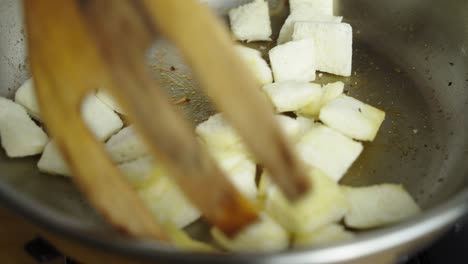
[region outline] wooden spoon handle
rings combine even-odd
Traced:
[[[30,62],[42,116],[52,136],[56,141],[63,154],[64,159],[68,162],[74,175],[73,180],[95,208],[111,223],[125,233],[138,237],[168,240],[166,234],[154,220],[153,216],[107,156],[102,145],[91,134],[81,118],[80,103],[86,94],[92,93],[94,88],[99,87],[102,74],[102,66],[85,30],[73,1],[51,0],[44,1],[30,0],[24,0],[26,19]]]
[[[302,164],[293,152],[289,144],[273,118],[273,109],[261,92],[260,85],[255,80],[251,72],[234,52],[233,44],[227,32],[220,21],[208,8],[197,1],[187,0],[156,1],[152,0],[142,0],[145,4],[145,10],[150,13],[149,17],[153,19],[159,30],[179,47],[192,68],[201,85],[220,110],[222,110],[243,138],[255,156],[269,171],[275,182],[290,199],[297,198],[309,189],[309,182]]]
[[[106,86],[116,97],[148,144],[152,152],[163,164],[190,200],[202,211],[205,218],[228,234],[234,233],[257,218],[254,206],[240,194],[196,139],[192,128],[175,109],[166,96],[158,87],[145,66],[144,61],[145,52],[156,35],[154,27],[147,21],[151,21],[146,15],[139,1],[123,1],[101,0],[97,1],[80,2],[80,7],[94,40],[99,47],[108,71],[109,81]],[[103,16],[104,12],[110,15]]]

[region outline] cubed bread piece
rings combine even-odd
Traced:
[[[289,235],[278,223],[265,213],[261,213],[258,221],[248,226],[233,238],[229,238],[218,229],[216,228],[212,228],[211,233],[216,242],[220,244],[224,248],[231,251],[240,252],[269,252],[287,249],[289,245]]]
[[[297,11],[305,8],[309,8],[318,12],[322,13],[326,15],[333,15],[333,0],[289,0],[290,10],[291,13],[297,12]]]
[[[185,196],[184,194],[175,183],[173,183],[169,176],[161,171],[159,168],[155,167],[150,177],[151,181],[138,190],[140,196],[151,211],[159,223],[166,224],[170,224],[174,225],[178,228],[182,228],[192,223],[200,217],[200,213]]]
[[[0,134],[2,146],[9,157],[22,157],[34,155],[41,153],[48,142],[48,138],[44,131],[30,118],[24,107],[6,98],[0,97]]]
[[[121,171],[127,178],[132,185],[136,188],[142,188],[151,181],[151,178],[155,169],[155,163],[154,159],[150,156],[145,156],[134,160],[119,164],[118,167]]]
[[[235,38],[242,41],[269,41],[272,33],[269,14],[268,3],[263,0],[254,0],[253,2],[240,6],[229,11],[229,15],[231,27],[231,29]]]
[[[316,69],[315,64],[315,60],[314,41],[311,39],[304,39],[297,41],[293,41],[277,46],[270,50],[269,55],[275,82],[288,81],[298,81],[307,82],[315,80],[315,73]]]
[[[125,115],[125,114],[124,110],[120,107],[116,101],[108,92],[103,89],[99,89],[97,93],[96,92],[96,97],[100,100],[110,108],[116,112]]]
[[[379,185],[364,187],[341,187],[351,205],[350,209],[345,217],[345,224],[350,227],[360,229],[373,228],[395,223],[402,221],[420,213],[420,209],[413,199],[401,185],[391,184],[383,184]]]
[[[294,203],[290,203],[268,177],[268,173],[263,173],[259,188],[259,195],[263,200],[267,212],[287,230],[295,234],[311,232],[330,224],[339,222],[344,216],[349,208],[349,204],[344,194],[337,183],[318,169],[310,168],[309,174],[313,190]]]
[[[325,106],[327,104],[331,101],[343,94],[344,88],[344,83],[339,81],[338,82],[330,83],[326,84],[323,88],[323,92],[321,100],[321,107]]]
[[[139,138],[133,126],[129,126],[124,128],[114,135],[106,142],[105,146],[113,161],[117,163],[120,163],[133,160],[149,154],[147,149],[141,138]]]
[[[373,141],[376,136],[379,129],[385,118],[385,112],[364,103],[351,97],[344,95],[342,95],[331,101],[322,108],[320,112],[320,119],[323,123],[349,137],[357,140],[368,141]]]
[[[69,168],[67,164],[63,158],[61,153],[56,145],[55,141],[51,140],[46,146],[39,160],[37,165],[40,171],[50,174],[57,175],[68,176],[72,176]]]
[[[345,230],[343,226],[338,224],[331,224],[326,226],[312,232],[304,233],[300,233],[295,235],[293,245],[294,248],[300,248],[320,246],[326,245],[337,242],[342,242],[347,241],[353,239],[354,236],[352,232]]]
[[[318,71],[330,73],[343,76],[350,76],[352,67],[352,29],[350,25],[345,23],[317,22],[312,22],[296,22],[294,25],[293,40],[312,39],[314,43],[316,58],[316,67]]]
[[[323,106],[343,93],[344,87],[344,83],[340,82],[336,82],[334,83],[330,83],[324,86],[321,90],[321,97],[319,102],[315,101],[299,109],[297,113],[304,116],[312,118],[316,118],[319,116],[320,110]]]
[[[284,81],[282,82],[278,82],[266,85],[263,88],[264,91],[268,96],[271,100],[277,112],[282,113],[280,112],[296,111],[308,105],[314,104],[318,104],[320,102],[322,95],[322,90],[319,84],[310,83],[306,82],[290,81]]]
[[[196,128],[196,133],[201,139],[208,147],[208,148],[223,149],[231,148],[242,144],[240,136],[236,132],[233,128],[224,117],[221,113],[219,113],[209,117],[209,119],[199,124]]]
[[[257,188],[255,180],[256,174],[256,165],[247,153],[236,148],[232,149],[226,149],[208,148],[210,154],[225,173],[227,177],[234,185],[238,190],[248,198],[255,199],[257,195]]]
[[[245,197],[250,199],[255,200],[257,196],[257,188],[255,180],[256,174],[256,165],[253,161],[246,159],[240,161],[237,165],[230,169],[225,171],[227,177],[234,185]]]
[[[319,169],[335,181],[338,182],[344,175],[363,150],[362,144],[351,139],[328,127],[321,125],[316,125],[299,141],[296,147],[300,158],[306,163]]]
[[[36,97],[34,85],[32,78],[26,80],[18,89],[15,94],[15,102],[23,106],[33,118],[40,121],[41,120],[40,115],[40,109]]]
[[[314,119],[302,116],[298,116],[296,119],[299,124],[300,133],[299,136],[298,141],[313,128],[316,124]]]
[[[325,14],[313,8],[305,6],[301,6],[301,8],[295,9],[288,17],[282,27],[279,34],[277,41],[278,44],[282,44],[292,40],[294,30],[294,26],[296,22],[303,21],[331,22],[335,23],[339,23],[342,21],[342,17]]]
[[[286,137],[286,138],[290,140],[290,142],[297,142],[299,139],[301,131],[300,123],[294,118],[284,115],[276,115],[275,118],[277,121],[280,128],[283,132]]]
[[[118,131],[123,127],[123,123],[119,116],[110,108],[102,102],[94,95],[89,95],[91,96],[86,97],[82,105],[82,116],[90,130],[91,130],[98,140],[105,140],[113,134]]]
[[[260,52],[254,49],[242,46],[235,46],[243,61],[245,61],[247,65],[251,70],[255,77],[261,85],[264,85],[272,82],[273,80],[272,73],[270,68],[266,61],[262,57]]]

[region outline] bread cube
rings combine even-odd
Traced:
[[[40,115],[40,110],[38,102],[36,98],[36,96],[34,84],[32,78],[31,78],[27,80],[18,88],[18,89],[15,94],[15,102],[21,105],[26,109],[30,116],[39,121],[41,120]]]
[[[253,2],[240,6],[229,11],[229,14],[231,29],[235,38],[242,41],[269,41],[272,33],[269,14],[268,3],[263,0],[254,0]]]
[[[236,147],[241,144],[241,138],[227,121],[221,113],[219,113],[210,117],[205,122],[201,123],[196,127],[195,132],[208,147],[209,148],[220,149],[218,150],[225,149]]]
[[[318,118],[321,108],[325,105],[330,101],[334,99],[343,93],[344,87],[344,83],[340,82],[334,82],[336,83],[331,83],[324,86],[321,90],[321,97],[318,101],[320,102],[315,101],[299,109],[297,113],[304,116],[312,118]]]
[[[195,208],[176,184],[159,168],[155,167],[152,172],[151,181],[138,189],[138,193],[159,223],[164,225],[169,224],[174,225],[178,228],[182,228],[196,221],[200,216],[200,212]]]
[[[119,116],[112,109],[107,106],[102,102],[94,95],[90,95],[84,99],[81,110],[83,118],[88,127],[94,134],[98,140],[105,140],[113,134],[118,131],[123,127],[123,123]]]
[[[306,163],[319,169],[336,182],[340,180],[358,157],[363,149],[362,144],[351,139],[328,127],[321,125],[316,125],[299,141],[296,147],[300,158]]]
[[[223,171],[225,172],[226,176],[242,194],[251,199],[255,199],[257,195],[257,188],[255,180],[256,174],[256,164],[252,160],[249,154],[236,148],[232,149],[227,149],[209,148],[208,150],[211,155]]]
[[[300,129],[298,141],[312,129],[316,124],[314,119],[313,118],[309,118],[302,116],[298,116],[296,119],[299,125],[299,131]]]
[[[256,164],[250,160],[246,159],[241,161],[235,166],[229,170],[225,171],[227,177],[234,185],[245,197],[250,199],[255,200],[257,196],[257,188],[255,180],[256,174]]]
[[[405,189],[401,185],[391,184],[383,184],[379,185],[364,187],[343,187],[343,190],[351,206],[345,217],[345,224],[350,227],[360,229],[373,228],[395,223],[416,215],[420,213],[421,209],[419,207]]]
[[[254,49],[242,46],[236,46],[237,51],[241,58],[245,62],[252,72],[259,83],[263,85],[270,83],[273,81],[272,73],[270,68],[267,63],[262,57],[261,53]]]
[[[277,40],[277,44],[282,44],[292,40],[294,30],[294,26],[296,22],[303,21],[331,22],[335,23],[339,23],[342,21],[342,17],[325,14],[318,10],[308,6],[301,6],[301,8],[295,9],[288,17],[282,27],[280,31],[279,36]]]
[[[320,120],[327,125],[334,129],[351,138],[364,141],[373,141],[375,138],[379,129],[385,118],[385,112],[364,103],[349,96],[342,95],[333,100],[323,107],[320,112]]]
[[[310,83],[306,82],[290,81],[284,81],[282,82],[278,82],[266,85],[263,88],[264,91],[268,96],[272,102],[277,112],[282,113],[280,112],[296,111],[308,105],[313,104],[317,104],[320,102],[322,95],[322,90],[318,84]]]
[[[350,76],[352,67],[352,29],[350,25],[345,23],[317,22],[296,22],[294,25],[293,40],[312,39],[314,43],[316,58],[316,67],[318,71],[320,71],[343,76]]]
[[[351,240],[354,236],[352,232],[346,231],[342,225],[336,224],[331,224],[326,226],[312,232],[304,233],[300,233],[295,235],[293,245],[294,248],[304,248],[309,247],[322,246],[337,242],[341,242]]]
[[[344,83],[339,81],[337,82],[326,84],[323,88],[323,92],[320,105],[322,107],[329,103],[331,101],[343,94],[344,88]]]
[[[134,160],[149,154],[149,153],[145,145],[136,132],[134,126],[129,126],[124,128],[114,135],[107,141],[105,145],[106,149],[114,162],[119,163]]]
[[[212,228],[211,233],[216,242],[220,244],[224,248],[231,251],[240,252],[269,252],[287,249],[289,245],[289,235],[278,223],[265,213],[261,213],[258,222],[249,225],[233,238],[230,238],[225,235],[217,228]]]
[[[314,41],[311,39],[303,39],[298,41],[293,41],[277,46],[270,50],[269,55],[275,82],[290,81],[298,81],[307,82],[315,80],[315,73],[316,69],[315,60]]]
[[[279,126],[279,127],[283,132],[286,137],[286,138],[290,140],[290,142],[295,142],[299,139],[301,130],[300,123],[295,119],[291,117],[283,115],[276,115],[275,118]]]
[[[71,172],[67,164],[63,158],[61,153],[56,144],[54,140],[51,140],[46,146],[37,164],[40,171],[43,172],[54,175],[68,176],[72,176]]]
[[[151,181],[151,178],[156,167],[154,159],[150,156],[145,156],[134,160],[122,163],[117,166],[123,174],[125,176],[126,176],[132,186],[136,188],[142,188]]]
[[[25,109],[20,105],[6,98],[0,97],[0,133],[2,146],[9,157],[22,157],[34,155],[41,153],[48,142],[48,138],[44,131],[30,118]]]
[[[96,97],[100,100],[106,105],[113,110],[118,113],[125,115],[125,114],[124,110],[120,107],[116,101],[108,92],[103,89],[99,89],[97,93],[96,92]]]
[[[290,10],[291,13],[297,12],[305,8],[309,8],[318,12],[322,13],[326,15],[333,15],[333,0],[289,0]]]
[[[317,169],[311,167],[309,174],[313,190],[299,200],[292,203],[288,201],[276,186],[271,181],[267,173],[263,174],[260,182],[259,191],[260,198],[263,199],[266,211],[287,230],[294,234],[298,234],[312,232],[327,225],[339,222],[344,216],[349,208],[349,204],[344,194],[336,182]]]

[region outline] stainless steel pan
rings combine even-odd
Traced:
[[[343,80],[348,93],[387,111],[387,118],[375,142],[368,144],[362,156],[343,180],[346,184],[363,185],[384,182],[403,183],[424,209],[422,216],[391,227],[362,233],[352,242],[314,249],[267,254],[208,255],[184,253],[156,242],[139,242],[120,236],[103,223],[81,197],[69,180],[39,173],[36,168],[37,157],[20,159],[9,159],[0,151],[0,196],[6,203],[32,220],[66,237],[119,254],[123,254],[160,262],[177,263],[209,263],[213,262],[234,263],[382,263],[395,260],[426,245],[468,211],[468,53],[468,2],[461,0],[440,1],[436,0],[341,0],[336,3],[336,14],[343,15],[354,31],[353,75],[349,78],[340,78],[324,75],[319,81]],[[20,1],[0,0],[0,95],[11,97],[16,89],[28,76]],[[197,91],[196,84],[174,48],[163,40],[159,40],[147,58],[156,76],[176,99],[186,95],[192,101],[180,107],[195,124],[203,120],[214,111],[204,96]],[[270,1],[274,14],[273,24],[277,31],[288,12],[282,6],[283,1]],[[244,1],[228,0],[204,0],[221,14]],[[192,233],[203,233],[199,224],[189,228]],[[164,71],[172,66],[176,68],[176,72]],[[268,47],[268,43],[256,44]]]

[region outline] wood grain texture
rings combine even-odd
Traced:
[[[100,61],[93,44],[87,34],[74,1],[66,1],[52,0],[45,1],[25,0],[25,7],[31,70],[33,75],[42,115],[48,129],[62,151],[64,159],[68,162],[74,175],[73,180],[93,205],[111,223],[123,232],[134,236],[167,240],[166,236],[142,201],[113,164],[100,143],[93,137],[83,121],[80,110],[81,102],[85,95],[100,86],[104,68]]]
[[[207,94],[231,122],[245,141],[256,158],[270,173],[274,181],[288,198],[294,200],[309,190],[310,184],[303,165],[292,150],[291,145],[286,138],[275,121],[273,109],[266,97],[261,92],[261,88],[249,68],[245,66],[235,51],[227,30],[215,15],[210,11],[208,7],[196,1],[180,0],[162,1],[142,0],[145,4],[145,10],[150,13],[149,18],[153,19],[158,31],[178,46],[187,61],[192,67],[195,76]]]

